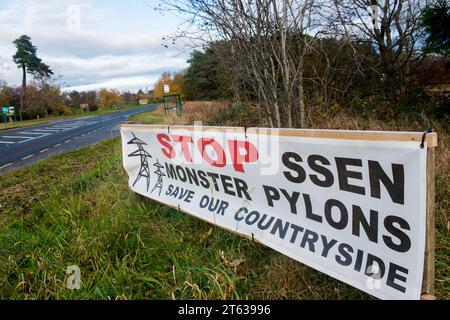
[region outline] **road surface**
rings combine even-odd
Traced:
[[[62,152],[71,151],[120,135],[119,125],[127,121],[130,116],[143,112],[154,110],[158,107],[155,105],[97,116],[92,116],[79,118],[59,120],[33,126],[0,131],[0,174],[23,166]]]

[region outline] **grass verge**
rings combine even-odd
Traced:
[[[175,109],[169,110],[167,115],[165,115],[163,107],[156,110],[132,116],[129,120],[135,121],[139,121],[144,124],[157,124],[180,125],[190,125],[194,124],[194,121],[201,121],[205,125],[218,125],[214,120],[215,116],[222,114],[231,106],[227,103],[214,101],[188,101],[183,103],[183,110],[181,116],[177,116]]]
[[[369,298],[369,296],[298,263],[266,247],[154,202],[140,203],[128,189],[126,174],[122,168],[120,139],[116,138],[78,151],[60,155],[1,176],[0,183],[1,220],[0,229],[0,298],[6,299],[266,299],[292,298],[297,299],[310,299]],[[67,278],[66,270],[69,265],[77,265],[81,268],[82,290],[69,290],[65,288]]]

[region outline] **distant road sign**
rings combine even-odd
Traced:
[[[163,87],[164,93],[169,93],[170,92],[170,88],[169,85],[164,85]]]
[[[4,106],[6,107],[2,107],[2,118],[3,122],[11,121],[16,120],[16,111],[14,106]]]

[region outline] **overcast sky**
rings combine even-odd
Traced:
[[[66,90],[85,90],[103,88],[129,89],[134,91],[139,89],[152,88],[159,75],[164,71],[178,71],[186,67],[187,55],[181,55],[176,48],[165,48],[161,46],[162,37],[173,34],[181,20],[169,13],[162,15],[153,9],[159,4],[157,0],[0,0],[0,59],[4,62],[0,72],[0,79],[4,79],[11,85],[18,85],[21,81],[21,73],[12,60],[15,49],[12,41],[23,34],[28,34],[38,49],[38,55],[61,79],[57,82]]]

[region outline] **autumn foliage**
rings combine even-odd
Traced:
[[[113,106],[121,103],[121,97],[120,93],[116,90],[101,89],[98,94],[99,100],[99,106],[100,108],[111,107]]]
[[[169,85],[170,91],[169,93],[172,94],[176,93],[183,94],[182,90],[183,80],[183,74],[181,73],[176,73],[172,75],[170,72],[164,72],[160,77],[154,87],[154,96],[158,98],[160,98],[165,94],[164,91],[164,85]]]

